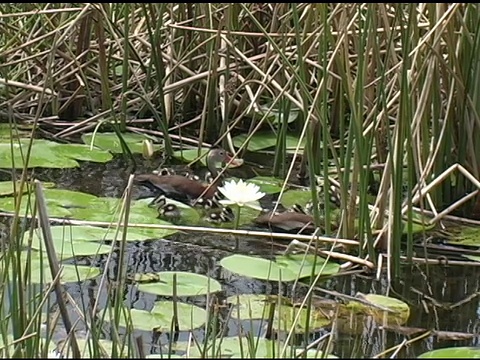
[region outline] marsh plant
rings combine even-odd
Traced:
[[[77,167],[80,161],[108,161],[113,153],[122,153],[135,164],[135,153],[166,159],[193,153],[196,161],[204,154],[204,148],[217,144],[243,158],[253,153],[273,156],[272,174],[276,178],[280,202],[285,204],[293,199],[286,190],[288,180],[297,175],[309,185],[308,198],[316,224],[323,223],[320,241],[344,240],[353,256],[310,243],[326,257],[373,268],[386,262],[388,280],[399,274],[401,261],[412,261],[414,234],[422,234],[449,217],[449,212],[480,217],[479,182],[479,103],[478,99],[480,6],[475,3],[390,4],[304,3],[114,3],[0,4],[0,119],[0,166],[9,170],[22,169],[1,209],[13,215],[2,258],[1,329],[4,357],[39,357],[51,353],[53,329],[49,324],[46,337],[40,337],[43,311],[54,303],[68,336],[65,346],[74,357],[87,348],[91,356],[143,356],[141,342],[131,334],[139,320],[123,307],[125,245],[132,233],[127,224],[153,215],[147,204],[132,202],[129,186],[121,201],[89,198],[84,209],[60,203],[69,197],[49,199],[56,192],[28,182],[30,167]],[[112,243],[97,246],[98,253],[119,260],[113,287],[102,274],[98,286],[112,299],[100,312],[98,303],[73,305],[79,323],[69,320],[73,304],[62,283],[88,279],[99,274],[77,265],[75,240],[55,242],[48,217],[84,219],[90,205],[115,211],[116,236]],[[169,313],[169,332],[180,328],[178,294],[172,293],[172,302],[156,304],[157,313]],[[318,186],[329,190],[333,184],[341,199],[338,208],[319,198]],[[36,216],[44,235],[34,249],[34,222],[21,219]],[[106,351],[100,329],[107,321],[111,340]],[[71,334],[81,322],[87,345]],[[244,186],[256,201],[265,190]],[[81,141],[85,142],[66,149],[60,141]],[[189,310],[192,314],[210,316],[216,311]],[[239,205],[245,200],[229,198],[228,182],[224,196]],[[56,141],[33,139],[39,135],[53,137]],[[157,223],[169,231],[181,229],[170,225]],[[329,353],[330,336],[326,337],[324,350]],[[253,350],[253,338],[244,346]],[[62,263],[67,252],[71,262]],[[179,285],[174,277],[172,289]],[[376,253],[379,246],[386,254]],[[303,193],[294,202],[303,201]]]

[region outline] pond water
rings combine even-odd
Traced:
[[[320,284],[322,288],[352,296],[359,292],[366,294],[371,293],[393,296],[406,302],[411,306],[410,318],[404,326],[474,334],[478,334],[480,311],[478,296],[479,290],[480,269],[476,267],[442,266],[404,266],[401,277],[389,285],[385,277],[375,281],[373,274],[354,274],[334,277]],[[168,238],[127,244],[126,266],[129,274],[177,270],[207,275],[217,279],[222,285],[223,290],[218,296],[220,300],[239,294],[282,294],[299,298],[306,293],[306,287],[287,285],[279,288],[278,284],[248,278],[231,273],[218,265],[221,259],[233,253],[234,240],[228,236],[199,233],[177,233]],[[99,196],[121,197],[131,170],[120,157],[104,165],[85,163],[79,168],[64,170],[35,170],[35,177],[43,181],[54,181],[59,188],[82,191]],[[333,354],[342,358],[359,357],[372,357],[416,335],[408,336],[384,329],[373,321],[363,325],[358,332],[345,334],[339,331],[333,337]],[[466,340],[441,340],[431,336],[422,340],[403,346],[397,356],[403,358],[414,357],[426,351],[441,347],[478,345],[479,336]],[[98,298],[102,309],[109,300],[106,291],[98,291],[99,278],[80,284],[66,284],[67,291],[80,303],[91,304]],[[130,284],[123,290],[125,304],[137,309],[150,310],[155,302],[162,297],[138,291],[135,285]],[[241,240],[239,253],[260,254],[268,257],[282,249],[273,246],[267,238],[263,243],[246,238]],[[157,334],[153,332],[137,331],[142,337],[145,354],[160,353],[160,346],[168,343],[168,334]],[[265,329],[259,321],[238,323],[231,321],[226,325],[226,336],[238,335],[240,324],[245,330],[263,334]],[[97,266],[106,271],[110,280],[115,278],[118,265],[116,261],[105,267],[106,255],[95,258],[82,258],[77,263]],[[191,303],[205,307],[205,297],[186,298]],[[204,336],[202,329],[193,332],[200,339]],[[187,340],[187,333],[182,333],[178,340]],[[109,330],[105,327],[105,338],[110,338]],[[152,170],[145,168],[137,168],[137,172]],[[321,336],[327,329],[311,336]],[[8,180],[7,176],[2,174],[3,180]],[[318,296],[326,296],[319,291]]]

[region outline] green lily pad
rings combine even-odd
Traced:
[[[66,238],[64,239],[57,239],[52,240],[54,245],[56,254],[62,259],[65,259],[77,256],[87,256],[105,254],[109,253],[111,248],[110,246],[103,245],[93,242],[78,241]],[[41,251],[46,251],[45,244],[38,241],[34,241],[31,245],[33,249]]]
[[[11,125],[7,123],[1,123],[0,126],[0,139],[11,139],[11,132],[15,139],[16,138],[29,138],[31,135],[31,129],[27,130],[26,131],[26,126],[18,126],[17,124],[17,127],[12,129]]]
[[[292,281],[311,276],[314,268],[313,275],[317,275],[321,272],[323,276],[336,274],[340,269],[338,264],[330,262],[326,262],[323,258],[313,255],[304,256],[303,254],[284,256],[286,255],[276,256],[276,262],[261,258],[235,254],[222,259],[220,262],[221,266],[235,273],[245,276],[262,280],[277,281]]]
[[[283,184],[284,180],[272,177],[262,176],[256,176],[258,177],[251,178],[246,181],[248,183],[253,183],[259,186],[261,191],[267,194],[272,194],[280,192]],[[237,180],[239,179],[237,178],[233,178]]]
[[[25,269],[28,273],[29,281],[33,283],[51,283],[52,278],[48,260],[44,253],[36,251],[23,251],[21,255],[22,263],[25,264]],[[101,274],[100,269],[93,267],[68,264],[61,264],[61,269],[60,282],[65,283],[83,281],[94,278]],[[4,263],[0,263],[0,269],[3,270]],[[26,267],[28,263],[30,267]]]
[[[19,190],[20,182],[21,181],[16,181],[15,188],[14,190],[14,183],[11,181],[1,181],[0,184],[0,196],[3,196],[12,195],[17,191]],[[45,182],[41,185],[45,188],[51,188],[55,186],[55,184],[50,182]],[[30,185],[26,184],[23,189],[23,193],[27,193],[29,189]]]
[[[468,226],[462,226],[454,229],[454,233],[451,237],[446,239],[446,243],[451,244],[469,246],[480,246],[480,227]]]
[[[281,354],[282,349],[285,347],[285,344],[276,340],[271,340],[255,337],[251,339],[244,337],[225,337],[216,340],[214,345],[211,341],[207,345],[201,344],[198,347],[195,342],[179,341],[174,344],[172,350],[188,353],[188,356],[194,358],[286,358],[294,358],[295,354],[300,354],[302,350],[294,348],[290,346],[286,346],[285,353]],[[337,358],[332,355],[323,354],[319,351],[307,351],[307,358]]]
[[[160,281],[156,282],[144,283],[138,285],[138,290],[163,296],[173,296],[174,284],[174,277],[176,274],[176,286],[177,296],[191,296],[204,295],[215,292],[221,291],[221,286],[219,282],[204,275],[186,272],[176,271],[169,271],[165,272],[160,272],[156,273]]]
[[[283,193],[281,198],[280,201],[282,205],[288,208],[296,204],[300,205],[304,207],[312,198],[310,189],[306,189],[304,190],[300,189],[296,189],[294,190],[288,190]]]
[[[89,133],[83,134],[81,137],[83,142],[89,146],[92,144],[92,140],[94,136],[93,144],[98,147],[104,150],[107,150],[113,153],[123,153],[120,141],[116,133],[114,132],[105,132],[103,133],[95,133],[97,134]],[[148,139],[152,139],[152,137],[145,135],[133,133],[123,133],[122,137],[132,153],[142,153],[143,147],[143,140]],[[158,144],[153,144],[154,151],[162,150],[162,147]]]
[[[187,149],[175,151],[173,154],[173,157],[178,159],[184,162],[190,162],[188,163],[195,161],[199,157],[198,153],[198,149],[194,148],[196,149]],[[205,154],[206,154],[211,150],[208,148],[201,148],[200,152],[200,156],[202,156],[201,161],[202,165],[206,165],[206,158]]]
[[[386,296],[375,294],[368,294],[366,295],[360,294],[362,298],[366,300],[374,305],[378,305],[379,307],[372,306],[362,303],[354,301],[348,303],[347,308],[351,310],[355,313],[364,313],[373,317],[377,322],[382,323],[388,322],[389,324],[402,325],[408,320],[410,313],[410,308],[406,303],[398,299]],[[381,308],[388,309],[388,311],[383,309]]]
[[[270,306],[275,306],[275,313],[273,323],[273,329],[280,331],[289,331],[293,328],[297,334],[305,332],[308,318],[308,326],[310,330],[318,329],[327,325],[331,322],[322,311],[311,309],[310,314],[306,308],[301,309],[297,307],[292,307],[286,299],[280,299],[280,305],[277,297],[254,294],[243,295],[227,297],[227,302],[233,305],[232,317],[240,320],[261,319],[268,319]],[[299,319],[294,325],[294,321],[300,311]]]
[[[56,226],[51,226],[51,231],[53,239],[60,239],[62,240],[67,237],[79,241],[87,242],[90,241],[105,241],[122,240],[122,231],[118,231],[118,235],[115,228],[106,228],[83,225],[58,225]],[[146,240],[150,238],[142,234],[143,233],[134,228],[127,230],[126,241],[133,241]],[[33,234],[34,241],[38,241],[42,234],[38,228]],[[25,231],[24,237],[28,237],[29,231]]]
[[[110,161],[113,157],[111,153],[107,151],[101,150],[97,148],[91,148],[90,146],[82,144],[57,144],[55,147],[59,154],[63,155],[63,156],[78,160],[95,162],[104,163]]]
[[[272,124],[276,125],[280,124],[283,120],[282,121],[282,116],[283,114],[278,110],[280,109],[273,107],[275,108],[270,109],[270,105],[261,105],[260,108],[261,113],[266,114],[268,119]],[[287,123],[291,123],[293,122],[298,118],[300,111],[298,108],[291,108],[288,114]]]
[[[77,343],[81,354],[81,358],[88,358],[86,359],[94,358],[95,351],[99,353],[101,358],[112,358],[113,352],[114,343],[112,341],[105,339],[96,339],[95,343],[92,340],[82,339],[77,339]],[[116,351],[115,358],[128,358],[129,352],[128,345],[120,343],[117,346]],[[71,352],[67,352],[67,354],[63,353],[64,358],[72,358],[73,354]],[[93,346],[97,347],[93,350]]]
[[[267,149],[273,147],[277,146],[277,137],[275,133],[271,132],[258,132],[253,135],[249,142],[247,146],[247,150],[255,152]],[[296,136],[287,134],[286,137],[286,141],[287,151],[289,152],[293,151],[296,147],[298,142],[298,138]],[[246,140],[249,134],[240,134],[233,138],[234,145],[237,147],[241,147]],[[302,150],[305,140],[303,140],[299,150]]]
[[[99,198],[93,195],[74,191],[59,189],[45,189],[44,193],[46,200],[47,210],[50,217],[66,218],[90,221],[111,222],[117,222],[122,199],[112,198]],[[172,225],[169,222],[159,219],[157,210],[148,206],[148,203],[139,200],[131,202],[129,217],[129,224],[159,224]],[[163,238],[178,231],[174,229],[163,229],[137,228],[139,229],[129,231],[133,238],[127,237],[128,241],[135,241],[156,238]],[[30,210],[35,203],[35,199],[32,194],[29,199],[26,195],[22,199],[20,214],[32,214]],[[13,212],[15,208],[15,202],[13,197],[0,197],[0,209],[4,211]],[[189,219],[198,221],[199,216],[192,208]]]
[[[417,357],[420,358],[433,358],[438,359],[442,358],[455,359],[467,359],[480,358],[480,347],[470,347],[466,346],[464,347],[454,347],[438,349],[429,351],[422,354]]]
[[[150,311],[135,309],[123,312],[119,319],[122,326],[132,325],[134,329],[149,331],[155,330],[159,332],[169,332],[172,326],[174,303],[170,301],[160,301],[155,303],[154,308]],[[185,303],[177,302],[179,330],[182,331],[186,331],[198,328],[204,324],[207,317],[207,312],[203,309],[197,306]],[[129,321],[124,317],[126,313]]]
[[[43,139],[33,139],[32,146],[28,166],[30,168],[38,167],[51,168],[71,168],[80,166],[76,160],[85,160],[99,162],[105,162],[111,159],[111,155],[100,149],[96,148],[91,148],[77,144],[61,144],[51,141]],[[0,167],[5,168],[10,168],[14,167],[19,168],[24,168],[24,159],[21,157],[26,155],[30,140],[26,139],[22,139],[18,141],[14,141],[12,146],[9,141],[0,143]],[[13,146],[13,159],[11,150]]]

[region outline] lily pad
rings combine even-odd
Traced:
[[[60,225],[50,227],[56,252],[60,257],[64,259],[76,256],[84,256],[110,253],[111,246],[103,245],[95,241],[103,241],[122,240],[122,231],[115,237],[116,230],[112,228],[111,229],[89,226],[67,226]],[[30,244],[32,248],[39,250],[45,250],[42,232],[38,228],[32,234],[31,244],[27,243],[30,235],[29,231],[24,232],[24,245]],[[150,237],[142,233],[142,229],[130,229],[127,233],[126,241],[138,241],[150,239]]]
[[[90,146],[82,144],[57,144],[55,147],[59,154],[61,154],[66,157],[72,158],[77,160],[104,163],[110,161],[113,157],[110,152],[101,150],[97,148],[91,148]]]
[[[301,205],[303,208],[312,198],[310,189],[306,189],[304,190],[300,189],[296,189],[294,190],[288,190],[283,193],[281,199],[279,199],[283,206],[287,207],[287,208],[292,206],[295,204]]]
[[[115,132],[105,132],[103,133],[86,133],[81,136],[83,142],[89,146],[92,144],[92,138],[93,140],[93,145],[98,147],[104,150],[107,150],[113,153],[121,153],[123,152],[119,138]],[[133,133],[123,133],[122,137],[132,153],[142,153],[143,147],[143,140],[148,139],[152,139],[152,137],[145,135]],[[158,144],[153,144],[154,151],[162,150],[162,147]]]
[[[47,210],[50,217],[66,218],[90,221],[111,222],[117,222],[122,199],[115,198],[99,198],[93,195],[74,191],[59,189],[45,189],[44,193],[46,200]],[[157,210],[149,207],[147,203],[143,201],[132,201],[130,206],[129,223],[134,224],[159,224],[172,225],[169,222],[159,219]],[[132,237],[127,237],[128,241],[135,241],[156,238],[162,238],[178,231],[174,229],[157,229],[140,228],[130,231]],[[34,195],[30,195],[30,199],[25,195],[22,199],[20,214],[32,213],[29,209],[34,206],[35,202]],[[13,212],[15,208],[15,201],[13,197],[2,197],[0,200],[0,209],[4,211]],[[197,216],[198,220],[198,213],[191,216]],[[119,235],[118,239],[122,239]]]
[[[93,350],[93,346],[96,347],[95,351],[99,353],[101,358],[112,358],[113,352],[114,343],[112,341],[105,339],[96,339],[95,343],[92,340],[82,339],[77,339],[77,342],[80,352],[82,358],[88,358],[86,359],[94,358],[95,353]],[[115,358],[128,358],[129,352],[128,345],[123,344],[119,343],[116,350]],[[63,354],[64,358],[72,358],[73,354],[70,352],[66,354]]]
[[[368,304],[352,301],[346,307],[356,313],[362,312],[373,317],[377,322],[382,323],[388,322],[389,324],[402,325],[408,320],[410,313],[410,308],[406,303],[398,299],[377,294],[366,294],[368,295],[358,294],[362,298],[374,305],[375,306],[369,306]]]
[[[480,227],[467,226],[463,226],[455,229],[454,231],[454,235],[444,241],[450,244],[469,246],[480,246]]]
[[[272,261],[261,258],[243,255],[235,254],[222,259],[220,262],[221,266],[235,273],[245,276],[262,280],[277,281],[292,281],[311,276],[314,268],[313,275],[317,275],[321,272],[323,276],[336,274],[341,269],[337,263],[327,262],[323,258],[313,255],[304,256],[303,254],[293,255],[284,255],[276,256],[276,261]]]
[[[185,149],[176,151],[173,153],[173,157],[185,162],[192,162],[199,158],[198,149],[194,148],[196,149]],[[211,150],[208,148],[201,148],[200,153],[202,165],[206,165],[206,156],[202,156],[205,155],[206,154]]]
[[[202,344],[198,346],[195,342],[179,341],[172,345],[175,351],[188,352],[188,356],[194,358],[286,358],[292,358],[301,353],[302,349],[297,349],[290,346],[286,346],[285,353],[281,354],[285,344],[276,340],[271,340],[256,337],[249,339],[245,337],[225,337],[215,340],[215,345],[211,342],[206,345]],[[306,354],[307,358],[336,358],[336,356],[324,354],[320,351],[308,351]]]
[[[467,359],[480,358],[480,347],[470,347],[467,346],[463,347],[454,347],[438,349],[426,352],[418,356],[418,358],[433,358],[438,359],[442,358],[455,359]]]
[[[261,113],[266,114],[268,119],[272,124],[276,125],[280,124],[283,120],[282,119],[282,112],[280,112],[278,108],[273,107],[275,108],[270,109],[271,105],[261,105],[260,108]],[[291,108],[288,114],[287,123],[291,123],[293,122],[298,118],[300,111],[298,108]]]
[[[88,147],[76,144],[61,144],[51,141],[43,139],[34,139],[32,142],[32,147],[28,164],[29,168],[39,167],[50,168],[69,168],[78,167],[79,163],[75,159],[99,162],[105,162],[111,159],[111,154],[95,147],[91,149]],[[0,168],[24,168],[24,157],[27,152],[30,140],[26,139],[21,139],[10,144],[10,141],[0,143]],[[13,148],[13,159],[11,150]]]
[[[16,138],[21,138],[19,137],[28,138],[31,136],[31,129],[26,130],[26,126],[18,126],[17,124],[16,128],[12,128],[11,124],[5,123],[1,123],[0,126],[0,139],[11,139],[11,135],[13,135],[15,139]],[[30,128],[32,127],[31,125]]]
[[[253,135],[250,140],[247,146],[247,150],[255,152],[267,149],[273,147],[277,146],[277,134],[270,132],[258,132]],[[296,136],[287,134],[286,137],[286,141],[287,151],[289,152],[293,151],[296,147],[298,142],[298,138]],[[249,134],[240,134],[233,138],[234,145],[237,147],[241,147],[246,140]],[[299,150],[303,150],[303,146],[306,140],[303,140]]]
[[[15,188],[14,190],[14,183],[11,181],[1,181],[0,184],[0,196],[14,195],[12,194],[14,194],[16,190],[18,192],[20,184],[20,181],[16,181]],[[45,188],[50,188],[55,186],[55,184],[50,182],[45,182],[41,185]],[[27,193],[29,189],[29,184],[25,184],[25,185],[23,189],[23,193]]]
[[[25,269],[28,273],[29,278],[32,283],[51,283],[52,278],[48,260],[46,256],[40,252],[34,251],[26,252],[28,251],[23,251],[21,255],[22,263],[30,265],[29,269],[25,264]],[[68,264],[61,264],[61,271],[60,280],[62,283],[66,283],[82,281],[96,277],[101,274],[100,269],[93,267]],[[0,268],[4,266],[3,262]]]
[[[308,318],[308,328],[311,330],[318,329],[327,325],[331,322],[322,311],[312,309],[309,313],[306,308],[292,307],[287,300],[282,298],[278,302],[278,297],[274,297],[265,295],[249,294],[248,295],[232,296],[227,298],[227,302],[231,303],[233,307],[232,317],[240,320],[261,319],[268,319],[270,306],[275,306],[275,313],[273,323],[273,329],[279,331],[289,331],[294,328],[296,333],[303,333],[306,328]],[[300,311],[299,320],[294,324],[295,319]]]
[[[221,291],[221,286],[219,282],[204,275],[186,272],[176,271],[169,271],[165,272],[161,272],[157,273],[159,280],[158,282],[143,283],[138,285],[138,290],[163,296],[173,296],[174,284],[174,276],[176,276],[176,286],[177,296],[191,296],[204,295],[215,292]]]
[[[261,191],[267,194],[272,194],[280,192],[283,184],[284,180],[272,177],[262,176],[256,176],[258,177],[251,178],[246,181],[248,183],[253,183],[259,186]]]
[[[154,308],[150,311],[135,309],[123,312],[119,320],[122,326],[132,325],[134,329],[149,331],[155,330],[159,332],[169,332],[172,326],[174,303],[170,301],[160,301],[155,303]],[[177,302],[179,330],[182,331],[186,331],[198,328],[204,324],[207,317],[207,312],[203,309],[197,306],[185,303]],[[125,315],[127,315],[128,321],[126,320]]]

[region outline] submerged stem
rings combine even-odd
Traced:
[[[237,230],[239,225],[240,215],[241,210],[241,206],[237,205],[235,205],[237,212],[236,210],[235,219],[234,230]],[[239,246],[239,240],[238,236],[235,236],[235,250],[238,250]]]

